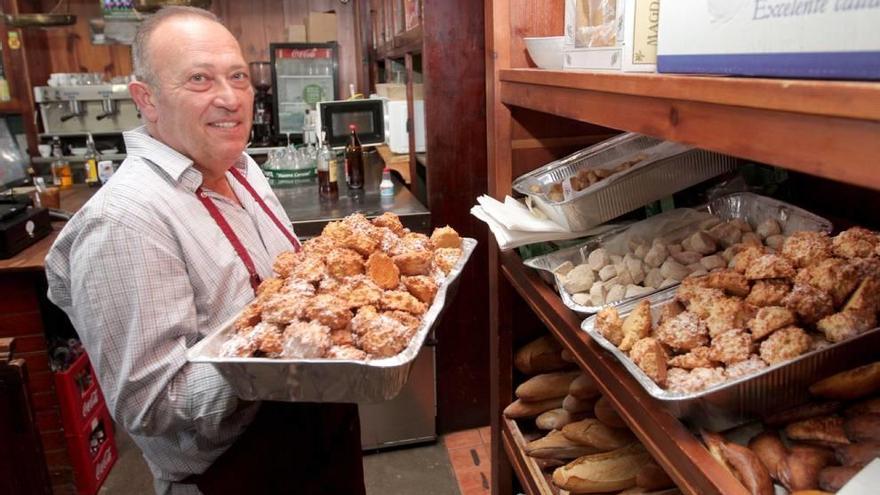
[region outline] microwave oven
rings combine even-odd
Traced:
[[[344,148],[348,142],[350,125],[355,125],[362,147],[374,146],[385,143],[385,119],[384,104],[382,100],[370,99],[360,99],[358,100],[330,101],[317,102],[317,108],[316,129],[325,131],[325,137],[330,147],[335,149]]]

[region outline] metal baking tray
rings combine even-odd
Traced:
[[[623,352],[603,337],[595,328],[595,315],[583,321],[581,327],[590,337],[616,357],[649,394],[661,404],[673,416],[713,431],[721,431],[743,424],[767,414],[806,402],[809,398],[808,387],[817,380],[876,360],[880,342],[880,328],[875,328],[848,340],[806,353],[793,360],[771,366],[757,373],[719,384],[701,391],[688,394],[671,392],[660,387],[651,379]],[[668,288],[650,298],[653,322],[657,323],[662,305],[674,297],[676,288]],[[621,318],[629,314],[640,301],[632,301],[618,308]]]
[[[737,218],[747,221],[754,227],[768,219],[777,219],[782,226],[784,235],[805,230],[831,232],[833,227],[830,221],[796,206],[771,198],[747,192],[740,192],[716,198],[702,207],[688,211],[681,209],[652,217],[620,230],[596,237],[578,245],[524,261],[526,266],[550,272],[565,261],[570,261],[575,265],[585,263],[591,251],[617,243],[622,244],[635,232],[646,241],[651,237],[662,237],[672,242],[677,242],[696,231],[700,222],[712,214],[725,221]],[[578,305],[563,287],[560,278],[553,273],[556,288],[566,306],[574,311],[585,314],[595,313],[606,307],[617,306],[652,295],[664,289],[598,306]],[[678,212],[679,217],[670,219],[674,212]]]
[[[394,357],[362,361],[326,359],[288,359],[224,357],[220,355],[221,348],[233,331],[234,318],[187,350],[187,357],[190,362],[212,364],[228,381],[242,399],[299,402],[342,402],[375,403],[394,398],[406,383],[410,369],[427,336],[437,323],[442,312],[457,288],[458,278],[477,244],[476,239],[462,238],[462,255],[439,288],[432,305],[423,316],[422,324],[406,349]]]
[[[513,184],[514,190],[532,197],[535,205],[556,222],[572,231],[583,231],[698,183],[734,169],[737,163],[736,158],[634,133],[626,133],[575,153],[518,177]],[[530,190],[537,185],[543,192],[551,183],[563,181],[585,169],[610,169],[623,162],[640,156],[645,156],[639,163],[626,170],[613,175],[573,194],[570,198],[560,202],[550,200],[545,193],[536,193]]]

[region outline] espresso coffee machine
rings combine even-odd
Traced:
[[[272,97],[271,93],[272,83],[271,66],[269,62],[253,62],[249,64],[252,83],[255,89],[254,106],[252,130],[252,141],[251,146],[258,147],[271,146],[273,138],[272,111]]]
[[[51,134],[120,133],[141,126],[140,116],[125,84],[110,84],[82,85],[44,86],[34,87],[34,96],[39,108],[44,133]]]

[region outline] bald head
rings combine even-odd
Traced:
[[[135,78],[139,81],[154,85],[157,81],[150,42],[159,27],[171,20],[181,20],[187,18],[203,19],[222,25],[218,17],[209,11],[193,7],[169,6],[161,9],[156,13],[148,17],[142,22],[137,31],[132,48],[133,69]]]

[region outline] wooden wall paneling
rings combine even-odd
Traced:
[[[528,56],[523,37],[560,36],[564,33],[564,0],[523,0],[515,2],[516,8],[510,10],[510,31],[508,40],[510,47],[510,57],[509,64],[504,68],[534,67]]]
[[[77,23],[72,26],[44,30],[48,41],[49,58],[52,72],[101,72],[107,80],[116,76],[129,75],[132,71],[130,47],[123,45],[92,45],[88,20],[102,16],[99,2],[92,0],[67,0],[66,4],[70,13],[77,15]],[[52,0],[43,0],[43,9],[51,9],[56,2]],[[38,61],[30,56],[28,62],[32,64]],[[32,84],[44,85],[46,81],[36,81]]]
[[[488,424],[489,348],[487,299],[489,295],[485,269],[488,253],[486,225],[470,215],[469,211],[477,196],[486,192],[486,146],[484,40],[483,3],[470,0],[426,0],[424,6],[422,66],[424,71],[426,146],[429,159],[427,170],[428,201],[434,226],[452,225],[464,236],[477,238],[479,245],[463,274],[456,302],[450,307],[438,332],[437,366],[438,386],[438,431],[444,432]]]

